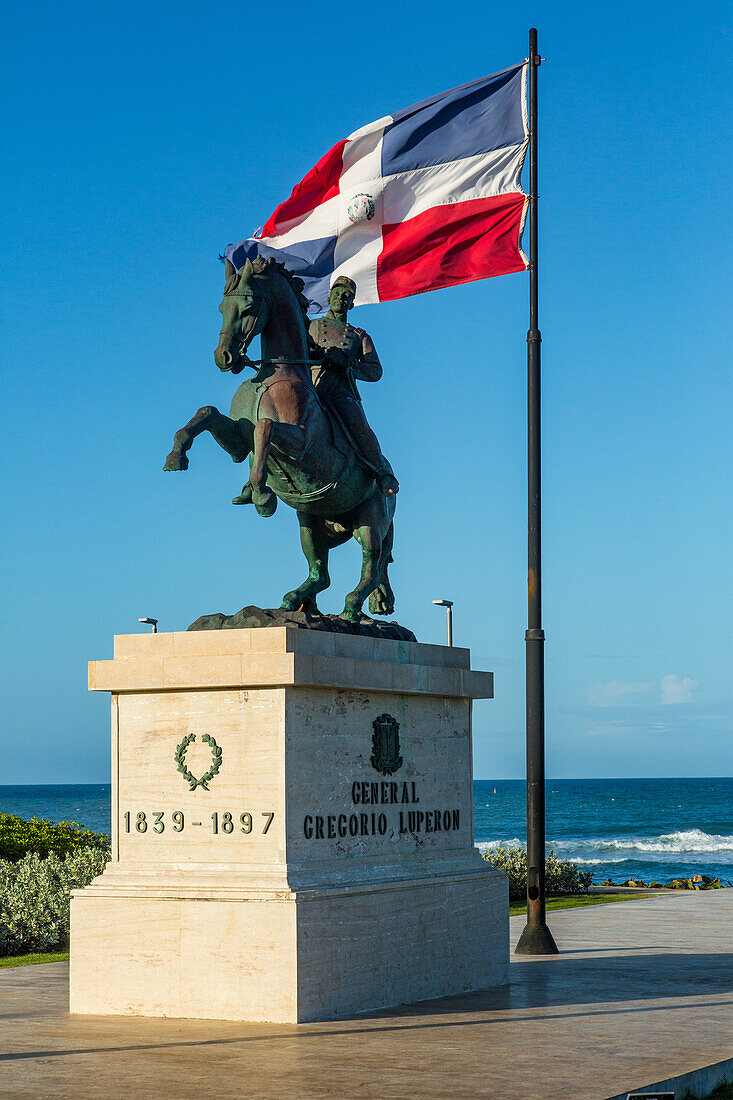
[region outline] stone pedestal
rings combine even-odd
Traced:
[[[472,831],[471,699],[492,697],[492,674],[469,670],[468,650],[285,628],[116,636],[114,660],[90,663],[90,689],[112,692],[112,862],[88,888],[73,892],[71,907],[71,1012],[290,1022],[318,1020],[505,983],[508,969],[508,903],[506,878],[479,858]]]

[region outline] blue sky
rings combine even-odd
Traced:
[[[270,521],[230,505],[242,472],[207,438],[197,442],[187,474],[161,473],[174,431],[203,403],[227,409],[236,382],[213,366],[222,283],[218,252],[255,229],[329,146],[359,126],[434,93],[522,60],[530,24],[540,28],[542,317],[544,382],[544,616],[547,635],[548,773],[553,776],[732,775],[731,388],[729,327],[730,27],[721,4],[705,3],[479,5],[470,3],[269,5],[161,3],[51,5],[40,0],[28,19],[21,4],[5,12],[4,166],[0,179],[4,415],[0,439],[5,527],[0,553],[3,576],[1,782],[104,782],[108,775],[108,698],[86,693],[86,660],[111,656],[112,635],[136,630],[138,615],[156,615],[163,629],[183,629],[201,612],[274,605],[303,575],[295,515],[282,506]],[[496,700],[475,706],[476,777],[521,777],[524,757],[523,651],[526,610],[525,379],[528,277],[519,274],[358,310],[351,317],[372,334],[386,370],[379,385],[362,387],[366,409],[401,480],[393,577],[399,619],[426,641],[443,641],[444,616],[432,598],[454,599],[456,643],[471,646],[474,666],[496,672]],[[359,566],[354,543],[335,554],[326,610],[338,610]]]

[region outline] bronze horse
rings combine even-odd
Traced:
[[[214,360],[221,371],[239,374],[250,362],[245,352],[255,336],[260,335],[262,356],[256,375],[240,385],[234,395],[228,418],[211,405],[201,408],[189,422],[174,435],[174,446],[163,467],[169,472],[188,469],[187,453],[197,435],[207,430],[235,462],[250,461],[250,478],[236,503],[252,502],[261,516],[272,516],[279,499],[296,509],[300,525],[301,543],[310,570],[304,583],[283,596],[282,609],[317,611],[316,596],[329,587],[328,558],[330,549],[354,537],[362,548],[362,569],[358,584],[346,597],[341,617],[351,622],[358,621],[367,596],[371,614],[389,615],[394,612],[394,595],[387,576],[393,541],[394,496],[386,497],[376,488],[373,472],[356,453],[343,427],[321,402],[312,383],[307,332],[307,302],[302,293],[303,283],[274,260],[258,257],[237,272],[227,259],[224,296],[220,308],[224,320]]]

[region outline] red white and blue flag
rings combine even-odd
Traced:
[[[331,283],[337,275],[347,275],[357,283],[356,304],[381,302],[479,279],[524,270],[529,265],[520,245],[528,199],[519,182],[529,140],[526,101],[527,62],[429,98],[363,127],[335,145],[301,181],[254,237],[229,246],[225,254],[238,269],[257,252],[284,261],[289,270],[303,279],[312,312],[325,312]]]

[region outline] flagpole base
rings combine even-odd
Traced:
[[[527,923],[520,937],[514,953],[521,955],[549,955],[558,954],[559,950],[549,929],[545,923]]]

